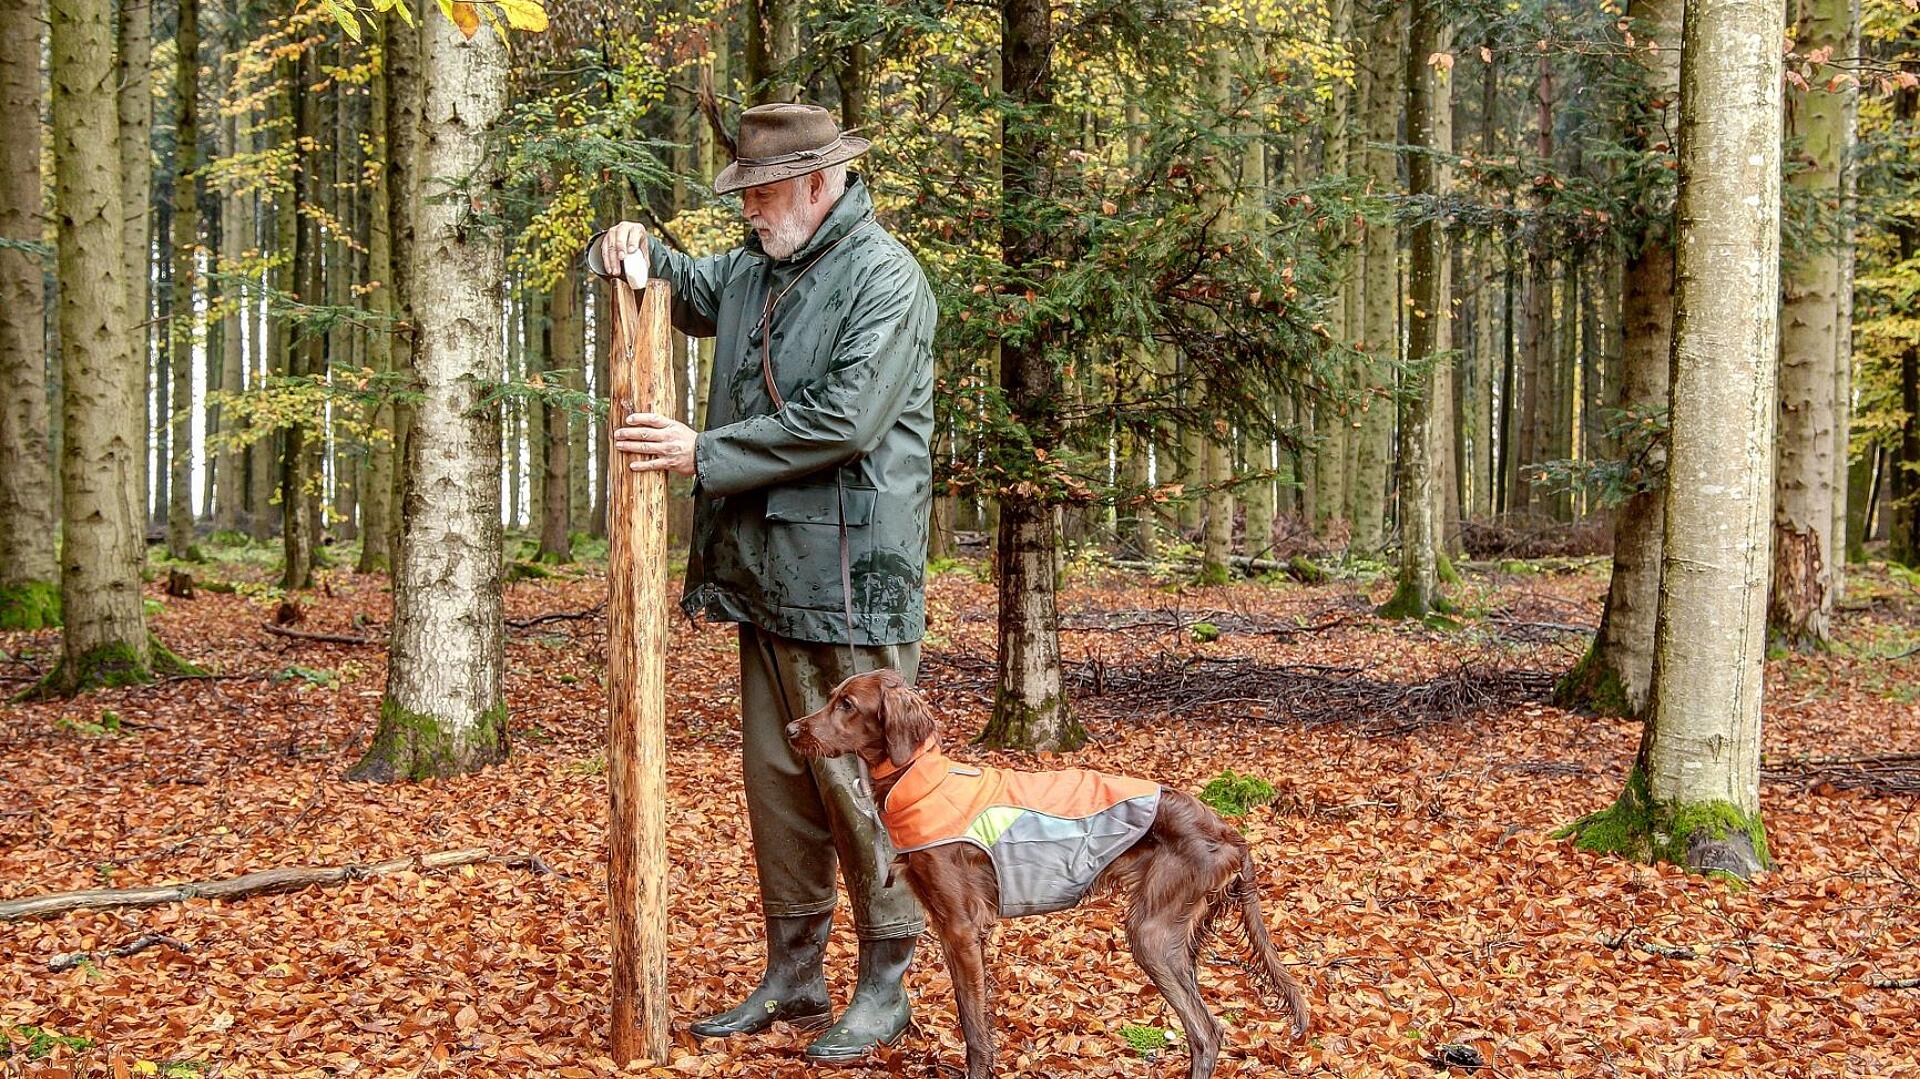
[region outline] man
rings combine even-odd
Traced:
[[[923,580],[931,483],[934,299],[914,256],[879,225],[865,184],[846,164],[869,148],[868,140],[842,135],[825,109],[781,103],[748,109],[741,118],[738,158],[715,179],[716,193],[740,192],[751,235],[741,247],[705,259],[674,252],[632,221],[617,225],[589,242],[588,267],[601,276],[619,275],[625,256],[644,250],[653,274],[671,282],[673,325],[686,334],[716,338],[705,432],[657,414],[628,414],[613,441],[630,468],[695,476],[695,521],[682,608],[739,625],[744,778],[766,930],[767,966],[761,983],[741,1005],[691,1025],[698,1036],[719,1037],[758,1032],[778,1021],[824,1024],[833,1014],[821,966],[836,900],[835,863],[843,865],[859,942],[858,986],[840,1019],[805,1050],[813,1061],[850,1060],[903,1035],[911,1016],[901,983],[925,920],[903,881],[887,882],[891,852],[854,758],[807,761],[785,739],[786,724],[824,705],[833,686],[850,675],[887,666],[914,680],[924,623]]]

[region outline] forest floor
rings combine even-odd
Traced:
[[[1482,567],[1451,590],[1468,608],[1459,626],[1389,625],[1369,615],[1391,582],[1359,573],[1316,586],[1251,582],[1209,589],[1078,567],[1060,601],[1075,704],[1093,738],[1071,761],[1196,791],[1227,768],[1271,781],[1278,798],[1240,819],[1260,864],[1269,926],[1315,1010],[1309,1041],[1289,1040],[1286,1015],[1219,955],[1206,957],[1201,984],[1228,1030],[1219,1075],[1433,1075],[1442,1044],[1472,1047],[1498,1076],[1920,1076],[1920,970],[1920,801],[1794,770],[1794,760],[1920,752],[1920,585],[1877,566],[1856,572],[1831,654],[1777,658],[1768,665],[1763,806],[1776,869],[1746,888],[1576,851],[1552,832],[1618,793],[1639,734],[1634,723],[1572,714],[1544,703],[1545,678],[1577,660],[1605,590],[1605,560]],[[92,693],[69,703],[0,704],[0,899],[71,889],[225,878],[268,867],[362,863],[454,848],[487,847],[499,860],[270,895],[83,913],[0,926],[0,1075],[600,1075],[608,1073],[602,674],[605,622],[593,616],[516,626],[507,642],[512,758],[473,777],[384,788],[343,780],[371,733],[384,678],[384,648],[273,637],[267,555],[254,548],[200,571],[243,588],[178,600],[148,588],[160,638],[221,678]],[[671,988],[677,1048],[661,1075],[802,1076],[804,1034],[786,1029],[724,1043],[696,1043],[684,1023],[735,1002],[759,975],[759,927],[739,769],[734,633],[677,619],[670,670]],[[993,949],[1003,1073],[1028,1076],[1184,1076],[1183,1049],[1135,1050],[1176,1023],[1125,950],[1114,905],[1003,924]],[[923,678],[955,758],[1035,768],[1052,762],[968,747],[988,705],[995,633],[992,589],[963,563],[931,581]],[[847,1075],[952,1075],[963,1054],[942,961],[925,948],[910,977],[919,1031]],[[390,601],[385,579],[330,570],[297,629],[384,641]],[[604,597],[604,577],[586,566],[509,588],[510,619],[588,610]],[[57,656],[57,633],[0,635],[0,688],[16,691]],[[828,963],[837,1001],[850,991],[854,940],[838,924]],[[104,951],[156,932],[174,941],[119,958]],[[49,960],[73,952],[100,952],[56,973]]]

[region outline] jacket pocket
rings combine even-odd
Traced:
[[[845,610],[840,527],[843,507],[846,530],[845,561],[850,570],[870,557],[877,490],[872,486],[812,484],[771,488],[766,495],[766,543],[762,582],[774,606],[838,612]],[[856,583],[854,610],[864,609]]]
[[[766,499],[765,519],[771,523],[831,525],[837,528],[841,521],[841,510],[844,505],[845,523],[850,527],[871,524],[878,491],[874,487],[848,484],[841,488],[834,485],[810,484],[802,486],[786,486],[769,489]]]

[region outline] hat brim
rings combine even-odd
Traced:
[[[871,146],[870,140],[856,136],[842,135],[837,146],[822,156],[803,161],[763,166],[744,166],[737,162],[731,163],[715,178],[713,189],[716,194],[723,195],[752,187],[798,177],[853,160],[866,152]]]

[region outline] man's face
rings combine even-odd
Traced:
[[[776,259],[789,257],[810,238],[817,225],[809,198],[813,188],[819,185],[820,176],[816,173],[747,188],[742,192],[743,215],[755,232],[767,253]]]

